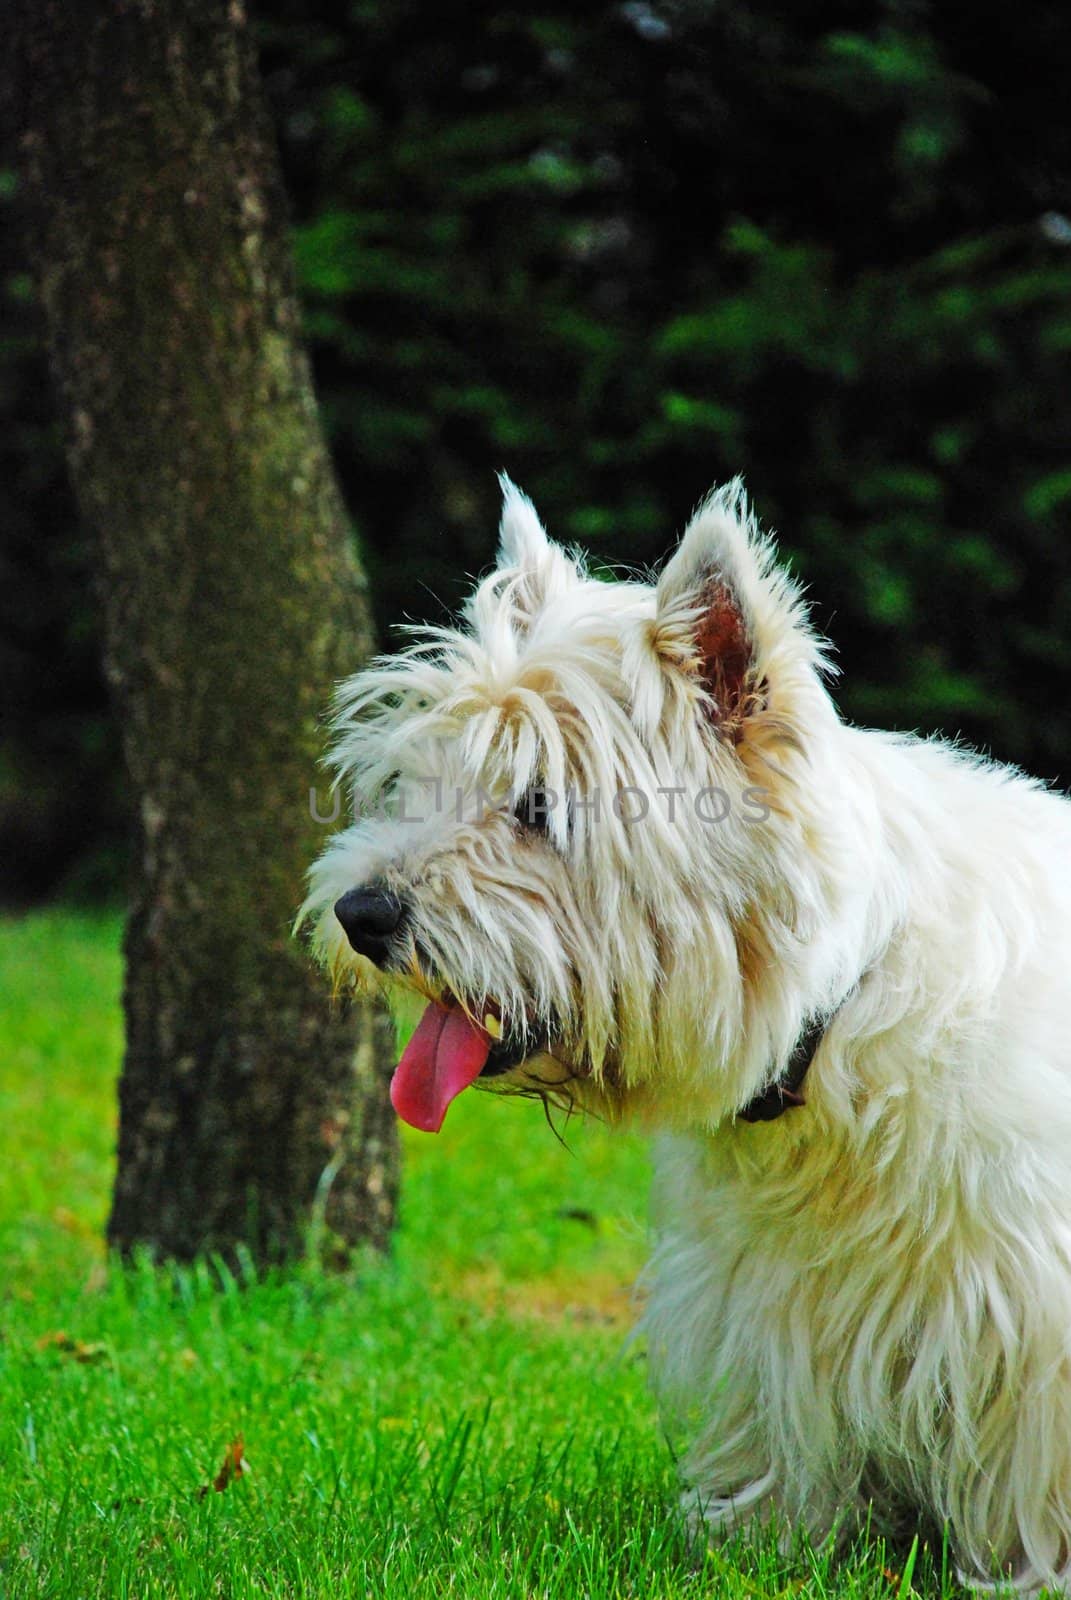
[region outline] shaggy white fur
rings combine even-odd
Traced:
[[[313,870],[309,900],[321,953],[338,978],[406,983],[510,1040],[516,1062],[499,1082],[537,1085],[615,1118],[637,1114],[655,1129],[655,1247],[644,1320],[655,1386],[693,1440],[684,1467],[696,1511],[719,1527],[775,1506],[823,1537],[854,1507],[909,1508],[948,1526],[960,1564],[978,1582],[1009,1574],[1023,1590],[1068,1578],[1071,1567],[1071,1034],[1065,1017],[1071,950],[1071,804],[1021,775],[941,743],[856,730],[841,723],[823,685],[830,668],[796,589],[751,521],[737,483],[706,500],[656,583],[605,583],[548,540],[529,501],[506,482],[500,565],[476,587],[460,628],[433,631],[354,678],[341,692],[335,761],[346,784],[387,803],[334,839]],[[394,896],[403,914],[378,971],[352,950],[330,907],[348,891],[372,884]],[[828,1019],[798,1107],[754,1125],[738,1113],[781,1076],[803,1029],[816,1017]],[[558,805],[534,827],[531,797]]]

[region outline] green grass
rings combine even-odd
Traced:
[[[0,1116],[7,1154],[0,1171],[3,1324],[0,1342],[0,1596],[248,1596],[677,1597],[897,1596],[911,1592],[912,1572],[874,1545],[838,1562],[800,1546],[792,1558],[779,1557],[770,1539],[696,1545],[676,1521],[673,1463],[645,1390],[641,1352],[627,1345],[628,1285],[642,1257],[647,1171],[638,1142],[574,1124],[566,1151],[552,1139],[536,1106],[469,1094],[454,1107],[440,1138],[408,1137],[403,1216],[392,1257],[334,1277],[306,1265],[264,1281],[220,1279],[209,1267],[177,1273],[109,1264],[100,1241],[108,1200],[115,1129],[114,1087],[120,1052],[118,922],[54,913],[0,924]],[[219,1491],[211,1486],[238,1434],[250,1469]],[[921,1560],[912,1581],[927,1594],[948,1589]]]

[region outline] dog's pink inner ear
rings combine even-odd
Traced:
[[[719,578],[711,577],[703,588],[699,603],[702,609],[695,636],[700,678],[713,703],[711,710],[714,720],[727,731],[736,732],[743,717],[749,690],[753,652],[744,619],[739,606],[728,586]]]

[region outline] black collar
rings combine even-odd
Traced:
[[[784,1072],[772,1085],[752,1099],[738,1114],[739,1118],[749,1123],[773,1121],[790,1108],[803,1106],[806,1102],[802,1090],[807,1072],[819,1048],[825,1033],[826,1019],[815,1019],[806,1026],[797,1041]]]

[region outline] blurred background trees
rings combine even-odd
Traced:
[[[741,0],[636,0],[587,8],[357,0],[351,5],[260,0],[261,53],[295,219],[298,263],[319,392],[383,628],[403,617],[441,616],[492,552],[499,466],[532,492],[554,534],[586,544],[599,562],[644,566],[666,552],[695,501],[714,480],[743,471],[760,511],[813,591],[846,675],[838,697],[848,716],[881,725],[953,732],[1066,783],[1071,749],[1071,218],[1066,214],[1071,148],[1064,69],[1071,56],[1071,11],[1041,3],[1020,14],[899,1],[781,7]],[[0,327],[3,577],[0,587],[0,670],[9,702],[9,742],[0,773],[0,842],[8,897],[114,886],[123,801],[99,672],[98,620],[77,525],[65,492],[24,266],[8,236]]]

